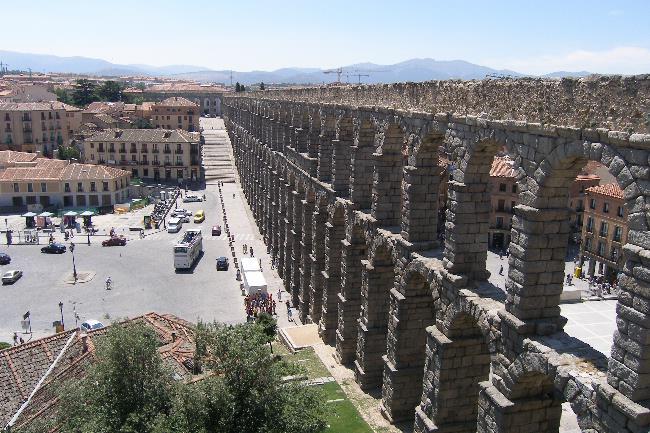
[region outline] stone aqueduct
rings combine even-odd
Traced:
[[[317,323],[323,341],[336,346],[338,361],[354,366],[357,381],[363,389],[382,388],[382,413],[393,422],[414,419],[416,432],[558,432],[562,402],[569,402],[584,432],[648,432],[650,425],[650,235],[649,228],[650,152],[650,76],[553,81],[535,80],[495,80],[273,91],[223,97],[224,115],[244,191],[260,229],[302,321]],[[569,184],[589,159],[604,163],[623,189],[630,223],[611,359],[564,333],[559,304],[569,229],[569,211],[566,207]],[[520,196],[513,220],[506,290],[489,285],[486,267],[489,202],[487,183],[493,155],[504,149],[517,161]],[[438,234],[439,155],[444,153],[454,168],[450,173],[442,243]]]

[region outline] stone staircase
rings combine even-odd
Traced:
[[[219,181],[230,183],[235,183],[235,174],[232,165],[232,148],[222,119],[218,118],[201,118],[201,125],[204,129],[203,134],[205,141],[203,148],[203,165],[206,184],[215,184]]]

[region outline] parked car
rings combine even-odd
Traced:
[[[167,232],[170,233],[175,233],[179,232],[182,227],[183,222],[180,218],[176,217],[172,218],[171,217],[167,224]]]
[[[4,273],[1,278],[3,284],[11,284],[15,283],[18,279],[22,277],[23,273],[21,270],[11,270]]]
[[[102,242],[102,246],[106,247],[107,246],[125,246],[127,241],[125,237],[123,236],[114,236],[107,239]]]
[[[185,209],[180,208],[172,211],[171,216],[174,217],[181,217],[181,216],[185,217],[185,216],[189,217],[189,216],[193,215],[192,212]]]
[[[205,212],[202,210],[198,210],[194,215],[194,223],[202,223],[205,219]]]
[[[104,325],[100,322],[96,320],[87,320],[80,325],[81,330],[85,331],[89,331],[104,328]]]
[[[65,253],[67,249],[66,246],[60,243],[53,242],[41,248],[41,252],[43,253],[52,254],[61,254]]]
[[[4,253],[0,253],[0,265],[5,265],[10,263],[11,262],[11,258],[8,254]]]
[[[216,258],[216,268],[218,271],[221,270],[227,271],[229,267],[229,261],[227,257],[223,256]]]
[[[220,236],[221,234],[221,227],[218,225],[216,225],[212,227],[212,233],[211,231],[212,236]]]
[[[196,195],[187,195],[183,198],[183,202],[187,203],[192,202],[202,202],[202,198],[200,196]]]

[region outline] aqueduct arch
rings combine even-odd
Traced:
[[[583,430],[603,432],[647,431],[650,424],[650,239],[650,129],[645,119],[650,91],[649,77],[603,77],[574,80],[488,80],[472,82],[437,82],[337,88],[313,88],[224,95],[222,107],[241,182],[258,224],[278,264],[279,273],[305,321],[318,322],[322,340],[336,345],[342,362],[356,361],[359,383],[382,387],[382,406],[388,419],[414,419],[417,431],[508,431],[508,425],[528,431],[556,431],[559,402],[569,401]],[[609,360],[582,342],[565,334],[558,304],[561,283],[555,274],[565,247],[566,203],[562,201],[568,182],[586,160],[601,161],[616,178],[624,192],[630,227],[617,310],[617,330]],[[480,285],[486,278],[485,208],[490,196],[484,187],[494,153],[503,148],[517,161],[520,197],[513,223],[507,293],[495,296]],[[439,156],[447,157],[454,168],[447,189],[444,258],[426,254],[435,245],[440,177]],[[475,359],[464,361],[455,356],[466,351],[479,353]],[[367,336],[380,335],[385,325],[385,348]],[[468,362],[473,367],[451,374],[456,363]],[[376,360],[381,353],[383,375],[377,380]],[[546,407],[545,412],[533,411],[532,400]],[[382,317],[386,290],[389,294],[388,312]],[[534,363],[537,369],[527,370],[526,361]],[[386,274],[372,284],[375,273]],[[465,398],[453,400],[461,389]],[[462,375],[454,383],[452,374]]]

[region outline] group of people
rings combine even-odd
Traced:
[[[611,284],[604,276],[600,275],[601,276],[590,276],[588,281],[589,283],[589,288],[593,294],[597,297],[601,298],[606,295],[617,294],[618,290],[618,283],[619,282],[615,281]]]
[[[254,320],[257,316],[259,314],[264,312],[272,315],[276,315],[276,302],[273,298],[273,294],[260,293],[256,293],[252,295],[247,295],[244,299],[244,305],[247,317],[247,321]]]
[[[254,257],[254,251],[252,246],[248,246],[247,244],[243,244],[242,247],[243,254],[245,255],[250,252],[250,256],[253,257]]]

